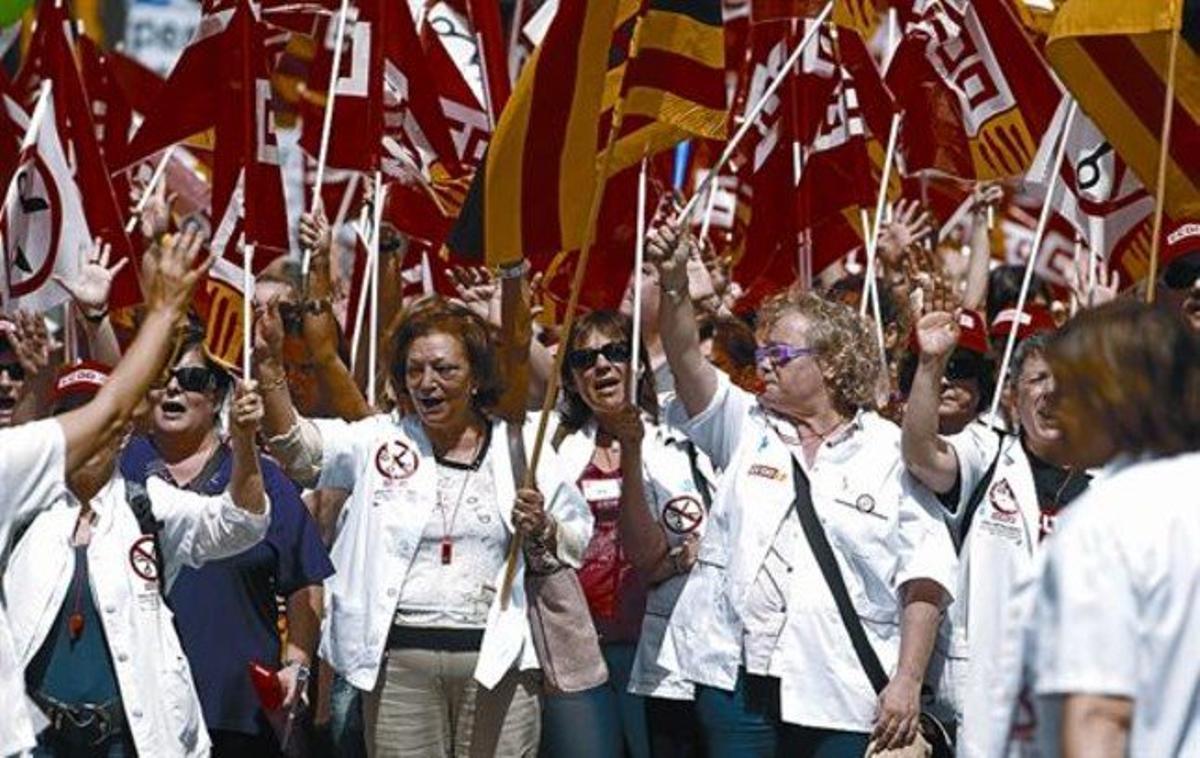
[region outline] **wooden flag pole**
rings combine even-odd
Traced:
[[[349,0],[342,0],[336,28],[329,88],[327,94],[323,116],[321,137],[319,147],[312,201],[310,205],[310,213],[315,214],[321,202],[321,190],[324,180],[334,107],[341,68],[342,49],[348,12]],[[302,278],[307,289],[307,280],[311,262],[312,250],[306,248],[303,252],[301,271]]]
[[[1016,307],[1016,314],[1007,338],[988,419],[988,425],[995,428],[997,416],[1005,382],[1015,347],[1018,330],[1047,226],[1054,206],[1054,196],[1065,155],[1071,128],[1077,111],[1078,103],[1072,98],[1060,135],[1046,196],[1042,207],[1029,258],[1026,264],[1023,280]]]
[[[860,315],[866,315],[867,300],[875,274],[878,237],[883,220],[888,188],[894,159],[901,119],[901,114],[895,112],[891,123],[881,182],[874,213],[874,224],[864,228],[866,253],[867,259],[860,302]]]
[[[1171,38],[1169,47],[1167,81],[1163,121],[1160,136],[1160,147],[1159,162],[1156,181],[1156,198],[1152,236],[1152,242],[1146,301],[1151,304],[1155,301],[1166,189],[1166,170],[1169,159],[1169,148],[1175,96],[1178,45],[1181,34],[1181,16],[1172,4],[1170,10],[1172,21],[1170,29]]]
[[[554,366],[548,378],[534,444],[524,476],[523,488],[529,489],[535,486],[535,475],[545,441],[549,418],[557,400],[563,363],[567,352],[565,343],[571,333],[588,262],[616,144],[623,122],[624,110],[623,101],[617,100],[605,150],[599,163],[595,184],[593,188],[583,242],[573,275],[570,292],[561,331],[564,342],[555,353]],[[500,592],[500,608],[507,611],[517,567],[517,561],[523,546],[522,533],[516,532],[511,540],[506,562],[506,568]]]
[[[680,219],[689,219],[700,199],[705,196],[705,192],[725,165],[732,157],[738,145],[754,125],[771,98],[779,88],[799,59],[808,45],[816,36],[822,25],[832,12],[834,2],[830,0],[816,18],[804,37],[781,67],[777,76],[771,82],[747,114],[739,128],[731,138],[708,174],[695,191],[679,215]]]
[[[638,381],[640,365],[641,324],[643,272],[647,220],[645,216],[645,208],[647,196],[648,158],[643,156],[639,172],[637,195],[635,255],[633,285],[633,304],[629,398],[631,403],[636,404],[638,393]]]
[[[133,210],[130,217],[125,226],[125,234],[131,234],[136,227],[141,215],[157,187],[159,182],[162,181],[173,153],[174,145],[166,149],[161,160],[157,165]]]

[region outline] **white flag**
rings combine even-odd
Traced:
[[[82,205],[80,191],[67,164],[58,132],[50,86],[49,80],[44,85],[21,150],[16,169],[7,189],[3,210],[0,214],[0,245],[4,253],[4,275],[0,285],[0,307],[10,311],[18,307],[43,313],[66,301],[70,295],[52,279],[56,276],[69,281],[77,276],[91,243],[91,235]]]

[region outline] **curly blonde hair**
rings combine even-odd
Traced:
[[[877,348],[867,320],[850,307],[793,287],[769,298],[760,309],[756,337],[763,344],[768,333],[781,318],[794,313],[804,318],[808,325],[807,333],[809,345],[815,352],[814,357],[821,371],[835,407],[845,415],[852,415],[859,410],[876,408],[876,390],[880,377],[881,366]]]

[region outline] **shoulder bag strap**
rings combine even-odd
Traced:
[[[973,490],[965,506],[963,517],[957,532],[951,535],[954,540],[956,551],[960,552],[965,541],[979,506],[995,474],[1000,457],[1003,453],[1004,435],[997,431],[998,439],[998,445],[997,452],[990,465]]]
[[[507,421],[504,424],[506,430],[514,487],[518,489],[522,487],[527,464],[522,425]]]
[[[698,460],[698,453],[695,444],[690,440],[685,440],[684,445],[688,458],[693,482],[703,502],[706,513],[711,511],[713,495],[707,480],[703,475],[699,467]]]
[[[165,602],[167,594],[165,588],[165,569],[163,551],[160,538],[160,533],[164,525],[163,521],[155,516],[145,484],[139,481],[126,479],[125,484],[125,493],[127,502],[136,519],[141,533],[152,538],[154,550],[154,559],[157,576],[157,582],[160,593]]]
[[[793,459],[794,479],[796,496],[794,504],[806,539],[833,597],[843,624],[847,631],[857,657],[876,693],[881,693],[889,683],[889,678],[867,637],[861,621],[851,599],[841,572],[826,534],[813,505],[809,480],[799,464]]]

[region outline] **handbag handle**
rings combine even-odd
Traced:
[[[810,483],[807,476],[798,463],[793,459],[794,480],[796,497],[794,503],[803,532],[833,597],[843,624],[848,633],[856,655],[874,690],[879,694],[886,688],[890,680],[867,636],[861,620],[856,611],[825,531],[816,513],[812,500]]]

